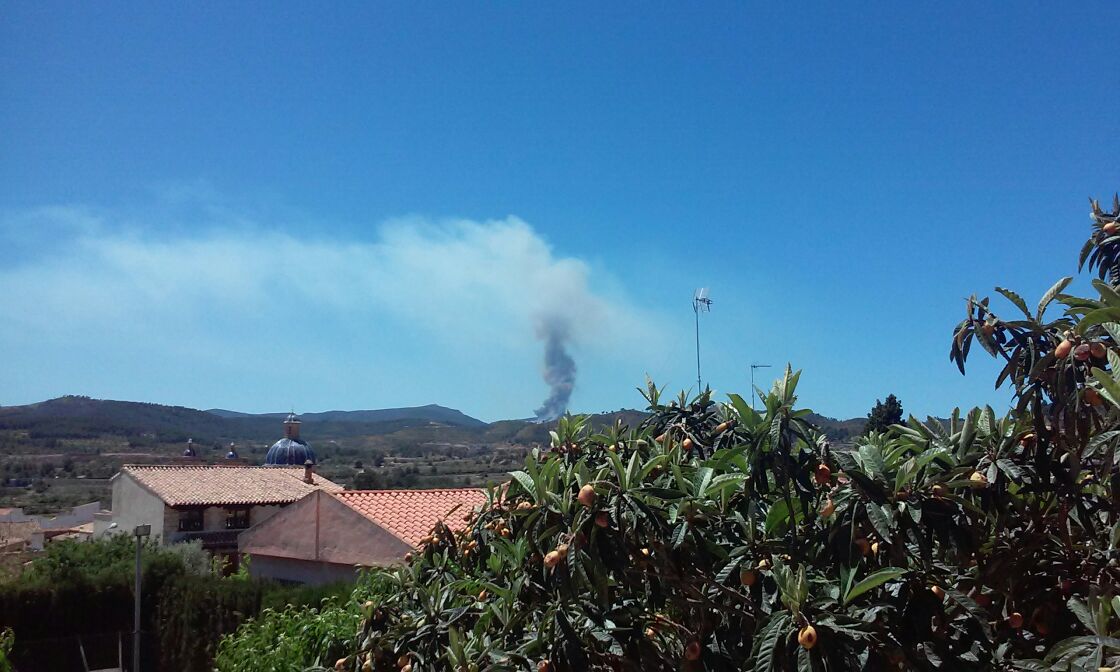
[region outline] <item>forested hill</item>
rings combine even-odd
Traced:
[[[183,407],[139,402],[100,400],[79,396],[67,396],[33,404],[0,408],[0,429],[26,429],[32,436],[66,438],[89,437],[104,435],[141,436],[156,438],[163,442],[183,440],[189,437],[201,442],[222,441],[266,441],[282,434],[281,421],[286,414],[248,414],[229,411],[204,411]],[[458,428],[483,429],[487,424],[453,409],[431,405],[422,407],[359,411],[335,411],[302,415],[300,420],[319,437],[334,438],[390,433],[409,427],[434,425]]]
[[[108,435],[154,439],[160,443],[173,443],[192,438],[199,443],[240,442],[266,442],[280,437],[285,413],[251,414],[221,409],[203,410],[141,402],[101,400],[80,396],[67,396],[33,404],[0,408],[0,430],[24,430],[33,438],[89,438]],[[548,442],[548,425],[522,419],[486,423],[456,410],[433,404],[419,407],[310,413],[301,414],[305,435],[318,441],[353,437],[397,435],[399,441],[415,440],[482,443],[506,442],[527,444]],[[835,442],[845,443],[863,430],[864,418],[840,420],[814,414],[810,419]],[[591,416],[593,426],[613,424],[618,419],[634,427],[646,416],[640,411],[622,410]]]

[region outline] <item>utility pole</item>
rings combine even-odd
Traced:
[[[766,364],[751,363],[750,367],[751,373],[751,388],[752,410],[755,410],[755,400],[757,396],[755,388],[755,370],[761,368],[768,368],[772,365]]]
[[[140,672],[141,603],[142,559],[142,540],[150,535],[151,525],[139,525],[134,528],[134,534],[136,541],[135,572],[134,609],[133,652],[133,663],[132,672]]]

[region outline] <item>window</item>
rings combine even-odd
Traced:
[[[189,509],[180,511],[178,531],[201,531],[203,528],[203,513],[202,509]]]
[[[247,529],[250,525],[250,517],[248,509],[227,509],[226,529]]]

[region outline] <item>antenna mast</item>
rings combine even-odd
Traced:
[[[697,368],[697,395],[702,394],[702,389],[700,359],[699,320],[699,312],[710,312],[712,301],[708,296],[709,288],[701,288],[696,290],[693,301],[693,305],[695,316],[696,340]]]

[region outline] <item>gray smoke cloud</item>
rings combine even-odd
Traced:
[[[565,321],[560,319],[546,319],[541,322],[538,328],[538,334],[545,342],[543,377],[550,388],[549,395],[535,412],[537,422],[547,422],[560,417],[567,410],[569,401],[575,385],[576,365],[566,348],[569,335],[569,330]]]

